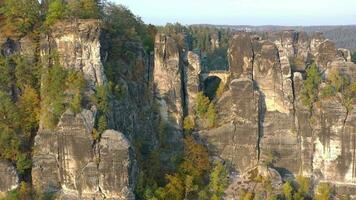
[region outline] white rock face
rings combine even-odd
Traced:
[[[101,31],[100,26],[100,22],[95,20],[80,20],[75,23],[59,23],[55,25],[51,34],[53,40],[46,44],[48,48],[43,48],[41,53],[43,57],[51,52],[54,52],[58,54],[59,62],[63,67],[77,70],[83,72],[85,78],[88,82],[89,87],[93,89],[95,86],[104,84],[106,81],[103,65],[101,61],[100,48],[101,50],[100,37]]]
[[[112,130],[107,130],[103,133],[99,143],[95,144],[92,137],[95,116],[93,112],[88,110],[84,110],[80,113],[76,115],[69,111],[64,113],[58,126],[58,132],[41,132],[36,136],[35,143],[35,154],[33,158],[33,167],[32,171],[33,183],[36,188],[42,188],[46,191],[54,191],[59,193],[59,199],[118,199],[127,200],[134,199],[133,188],[136,166],[131,147],[129,142],[122,133]]]
[[[183,95],[182,81],[184,77],[182,77],[183,72],[183,68],[180,64],[180,51],[177,42],[172,38],[168,36],[162,35],[157,35],[155,41],[155,62],[153,74],[154,82],[156,89],[156,98],[160,105],[160,109],[161,117],[167,122],[179,129],[182,125],[183,111],[183,101],[182,93]]]
[[[15,189],[18,187],[19,183],[18,175],[15,167],[10,163],[6,161],[0,161],[0,198],[5,195],[8,191]]]
[[[194,107],[196,99],[197,94],[199,91],[200,80],[199,78],[201,71],[201,65],[199,55],[191,51],[189,51],[187,55],[188,65],[186,68],[186,82],[187,94],[186,103],[188,106],[188,113],[192,115],[194,111]]]
[[[113,130],[106,130],[102,135],[99,145],[100,153],[100,161],[98,166],[99,174],[99,186],[101,190],[105,197],[110,198],[124,200],[129,200],[134,199],[133,188],[130,187],[130,182],[132,182],[133,175],[131,170],[136,168],[134,160],[129,159],[130,157],[131,146],[129,142],[123,134],[117,131]]]
[[[341,48],[338,49],[338,50],[341,55],[345,60],[347,62],[351,62],[351,51],[347,49]]]

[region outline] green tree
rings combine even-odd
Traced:
[[[109,110],[109,90],[107,86],[105,85],[100,85],[102,86],[97,86],[96,89],[95,93],[92,97],[91,99],[92,101],[97,107],[100,113],[107,113]]]
[[[214,165],[214,167],[210,175],[210,181],[209,186],[208,186],[212,196],[211,200],[212,199],[217,199],[217,200],[221,199],[223,195],[225,190],[227,187],[229,182],[228,178],[228,174],[226,169],[224,165],[219,161],[216,161]]]
[[[99,19],[101,15],[101,11],[100,2],[97,0],[81,0],[82,7],[81,11],[81,15],[80,17],[84,19]]]
[[[0,74],[0,90],[5,91],[9,91],[11,87],[12,83],[11,66],[10,68],[9,58],[3,57],[5,56],[0,55],[0,69],[1,73]]]
[[[197,95],[196,104],[196,113],[198,117],[203,118],[205,114],[208,110],[208,109],[210,102],[209,98],[204,95],[203,92],[199,92]]]
[[[39,68],[34,61],[29,58],[25,57],[21,55],[13,55],[12,58],[14,62],[15,68],[16,86],[21,89],[24,89],[24,87],[31,87],[37,90],[39,89],[40,85],[40,70]]]
[[[25,86],[20,97],[19,98],[17,104],[21,117],[21,128],[29,140],[30,137],[32,132],[36,131],[38,127],[40,115],[40,99],[39,95],[36,90],[29,86]]]
[[[16,156],[19,154],[21,141],[19,139],[18,135],[17,135],[20,128],[20,117],[18,113],[18,110],[15,105],[7,94],[1,91],[0,92],[0,117],[0,132],[0,158],[5,159],[16,160]]]
[[[302,103],[310,109],[312,108],[314,101],[315,103],[318,99],[318,89],[322,79],[321,80],[321,75],[316,64],[314,62],[307,70],[307,77],[303,84],[301,92],[301,97]]]
[[[68,11],[67,8],[66,4],[61,0],[52,0],[49,5],[44,24],[47,26],[51,26],[52,25],[59,20],[61,20],[65,18]]]
[[[16,189],[9,191],[7,194],[2,200],[19,200],[20,198],[20,194],[18,190]]]
[[[32,165],[32,162],[30,158],[25,154],[21,153],[22,154],[18,154],[16,160],[16,167],[17,171],[21,174],[24,174],[26,170],[30,169]]]
[[[8,27],[17,32],[19,32],[23,34],[33,30],[33,29],[35,25],[39,20],[40,14],[40,5],[39,1],[35,0],[5,0],[4,6],[1,9],[1,11],[4,15],[6,19],[7,25]]]
[[[209,105],[206,113],[205,116],[207,123],[208,128],[210,128],[214,127],[216,123],[217,115],[215,107],[213,103],[210,103]]]
[[[57,124],[61,115],[62,115],[65,110],[65,97],[66,83],[65,85],[67,75],[67,71],[58,64],[54,64],[51,68],[45,70],[42,76],[43,83],[41,88],[41,92],[42,102],[41,112],[43,116],[43,124],[45,128],[53,129]]]
[[[88,19],[99,19],[101,16],[101,9],[100,2],[96,0],[71,0],[73,1],[69,1],[68,6],[69,17],[71,18]]]
[[[78,113],[81,112],[82,108],[82,102],[84,90],[86,86],[86,82],[84,78],[84,76],[82,72],[78,72],[73,70],[70,70],[67,75],[66,78],[66,82],[67,94],[68,92],[71,96],[71,100],[69,104],[69,105],[71,109],[74,113]]]

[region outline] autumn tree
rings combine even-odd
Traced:
[[[39,20],[40,14],[40,3],[36,0],[5,0],[4,6],[1,9],[1,11],[4,15],[6,19],[8,27],[17,32],[19,32],[23,34],[28,33],[28,32],[33,30],[34,27]]]

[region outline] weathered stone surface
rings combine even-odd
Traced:
[[[71,197],[86,199],[97,197],[120,199],[133,199],[133,188],[134,182],[131,178],[135,177],[135,173],[136,167],[131,150],[130,144],[123,134],[112,130],[108,130],[103,133],[100,143],[96,144],[92,137],[92,130],[94,126],[95,113],[88,110],[84,110],[76,115],[68,111],[64,113],[58,126],[58,131],[54,132],[45,131],[41,132],[36,136],[35,143],[35,154],[33,158],[33,167],[32,171],[33,183],[36,188],[40,188],[45,191],[54,192],[60,191],[59,199],[71,199]]]
[[[96,20],[80,20],[74,23],[60,22],[54,25],[49,36],[43,36],[41,43],[41,54],[42,58],[47,58],[46,56],[57,54],[61,65],[66,68],[74,69],[83,72],[85,78],[88,82],[88,87],[94,90],[95,86],[104,84],[106,80],[104,73],[104,69],[101,61],[100,48],[101,50],[100,35],[101,33],[100,22]]]
[[[340,55],[341,56],[345,59],[346,62],[351,62],[351,51],[347,49],[341,48],[340,49],[339,47],[338,52]]]
[[[225,92],[217,103],[218,119],[218,127],[210,130],[205,130],[198,133],[207,141],[209,149],[226,161],[230,165],[234,167],[240,174],[247,169],[256,165],[258,161],[258,148],[259,132],[258,127],[259,93],[255,91],[252,80],[245,78],[241,78],[232,80],[229,87],[229,90]],[[229,113],[225,111],[229,109]]]
[[[19,184],[19,180],[17,172],[15,167],[10,163],[6,161],[0,161],[0,199],[3,195],[4,197],[8,191],[12,190],[17,188]]]
[[[184,100],[183,93],[182,82],[184,78],[183,75],[183,69],[181,53],[182,53],[178,45],[178,42],[171,37],[164,35],[157,34],[155,41],[155,67],[154,65],[153,75],[155,87],[155,94],[158,101],[160,105],[160,113],[162,118],[167,122],[179,129],[181,128],[183,117],[183,98]]]
[[[254,42],[254,51],[255,53],[253,69],[253,77],[256,82],[258,89],[263,93],[264,101],[267,111],[277,111],[281,113],[288,113],[292,110],[293,96],[291,92],[292,87],[290,82],[284,82],[283,73],[288,79],[288,74],[290,74],[290,69],[285,69],[286,73],[282,71],[280,62],[279,57],[278,50],[274,43],[267,41]]]
[[[201,65],[199,55],[191,51],[189,51],[187,55],[188,65],[186,68],[186,79],[185,81],[187,93],[186,103],[188,110],[188,114],[194,114],[194,108],[197,94],[199,91],[200,81]]]
[[[323,35],[323,34],[319,32],[314,34],[311,36],[310,47],[311,53],[315,58],[317,53],[318,53],[320,44],[324,42],[326,39]]]
[[[102,135],[100,142],[98,146],[99,149],[100,161],[98,165],[99,177],[99,184],[100,190],[107,198],[127,200],[134,199],[134,194],[133,194],[136,169],[136,164],[134,159],[129,159],[133,157],[133,153],[129,142],[122,133],[112,130],[106,130]]]
[[[219,34],[217,33],[213,33],[215,34],[211,34],[210,37],[211,48],[214,50],[214,49],[218,49],[220,47],[220,43]]]
[[[323,71],[327,69],[328,65],[337,58],[337,51],[335,47],[335,44],[328,40],[326,40],[319,45],[318,50],[316,53],[315,58],[316,63],[321,70]]]
[[[234,200],[244,198],[240,195],[242,190],[247,191],[253,191],[256,195],[258,199],[266,199],[267,197],[266,191],[266,186],[262,182],[256,181],[259,176],[261,179],[270,180],[271,192],[273,194],[268,195],[278,194],[282,187],[283,181],[282,183],[282,178],[278,171],[272,168],[263,165],[259,165],[250,169],[243,174],[232,178],[232,182],[229,186],[225,191],[224,200]]]
[[[251,40],[249,34],[244,32],[240,32],[233,36],[233,37],[229,47],[228,52],[229,67],[233,78],[246,77],[247,77],[251,78],[252,76],[253,66],[252,68],[253,62],[253,52]]]

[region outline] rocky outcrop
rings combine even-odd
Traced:
[[[100,138],[95,138],[93,134],[97,118],[97,111],[96,107],[87,102],[83,110],[79,113],[75,114],[68,109],[61,117],[57,127],[53,130],[44,129],[42,126],[35,138],[33,158],[32,179],[34,187],[41,191],[55,193],[56,199],[134,199],[134,191],[137,168],[135,154],[130,142],[123,133],[113,130],[107,130],[102,133]],[[79,20],[78,22],[72,23],[63,22],[56,24],[52,32],[41,40],[41,55],[44,64],[53,62],[53,54],[63,67],[83,72],[87,85],[83,99],[89,99],[97,86],[106,84],[106,79],[102,62],[101,32],[100,23],[94,20]],[[119,119],[115,118],[117,110],[112,109],[107,114],[109,126],[120,130]],[[117,101],[110,97],[109,107],[113,108]],[[142,85],[147,84],[142,81]]]
[[[53,56],[58,58],[61,66],[83,72],[85,78],[88,82],[88,86],[93,89],[98,85],[104,84],[106,80],[104,73],[104,69],[101,60],[101,48],[100,35],[101,33],[100,22],[96,20],[80,20],[74,23],[64,22],[57,23],[51,30],[52,30],[49,35],[45,35],[41,40],[41,55],[43,59],[48,59],[48,56]]]
[[[155,60],[153,74],[154,83],[155,91],[155,95],[160,108],[160,113],[163,120],[169,123],[177,129],[181,129],[184,112],[183,110],[184,100],[184,90],[182,82],[184,79],[183,72],[184,74],[183,57],[183,53],[177,41],[173,38],[169,36],[157,34],[155,41]]]
[[[228,50],[229,69],[232,74],[232,77],[235,78],[243,77],[247,77],[251,78],[252,77],[253,65],[253,58],[254,54],[250,37],[249,33],[245,33],[241,33],[236,35],[232,37],[231,43]]]
[[[6,161],[0,161],[0,198],[6,195],[7,192],[9,191],[17,188],[19,184],[19,180],[17,172],[15,167],[10,163]]]
[[[188,114],[193,115],[194,115],[194,109],[196,102],[196,98],[197,94],[199,91],[200,81],[201,65],[199,55],[191,51],[189,51],[187,55],[188,66],[186,67],[186,71],[185,82],[187,93],[186,104],[188,108]]]
[[[217,155],[218,155],[239,172],[242,172],[256,165],[258,162],[259,122],[259,106],[260,94],[254,89],[253,80],[246,78],[240,78],[238,79],[233,79],[230,83],[229,90],[224,93],[217,103],[216,106],[218,113],[218,127],[212,129],[199,132],[202,138],[206,140],[208,144],[208,148]],[[229,109],[229,113],[225,111]]]
[[[341,103],[339,95],[332,98],[323,98],[310,109],[303,104],[301,98],[302,85],[305,78],[306,70],[312,61],[314,60],[323,74],[323,78],[327,78],[329,71],[336,69],[348,75],[351,79],[355,79],[356,65],[349,62],[349,52],[345,50],[337,50],[334,44],[319,34],[309,36],[302,32],[285,31],[278,34],[274,42],[263,40],[244,32],[236,34],[232,39],[228,54],[232,77],[228,85],[228,90],[217,100],[216,105],[218,113],[217,126],[212,129],[199,131],[200,136],[204,138],[210,150],[217,156],[225,160],[227,164],[239,173],[244,173],[259,163],[270,162],[284,179],[300,175],[312,177],[316,180],[334,183],[338,191],[351,191],[355,182],[354,151],[354,123],[355,111],[349,113]],[[242,177],[236,176],[235,181]],[[234,194],[228,192],[227,196]]]
[[[94,126],[95,112],[87,110],[83,110],[80,114],[74,114],[68,110],[62,116],[58,126],[58,131],[42,131],[36,136],[35,143],[35,154],[33,158],[33,165],[32,174],[34,187],[47,192],[62,192],[61,197],[68,196],[84,199],[89,199],[93,198],[100,199],[106,198],[125,199],[133,199],[133,178],[136,169],[130,144],[122,133],[112,130],[108,130],[103,133],[101,139],[98,143],[93,140],[92,131]]]

